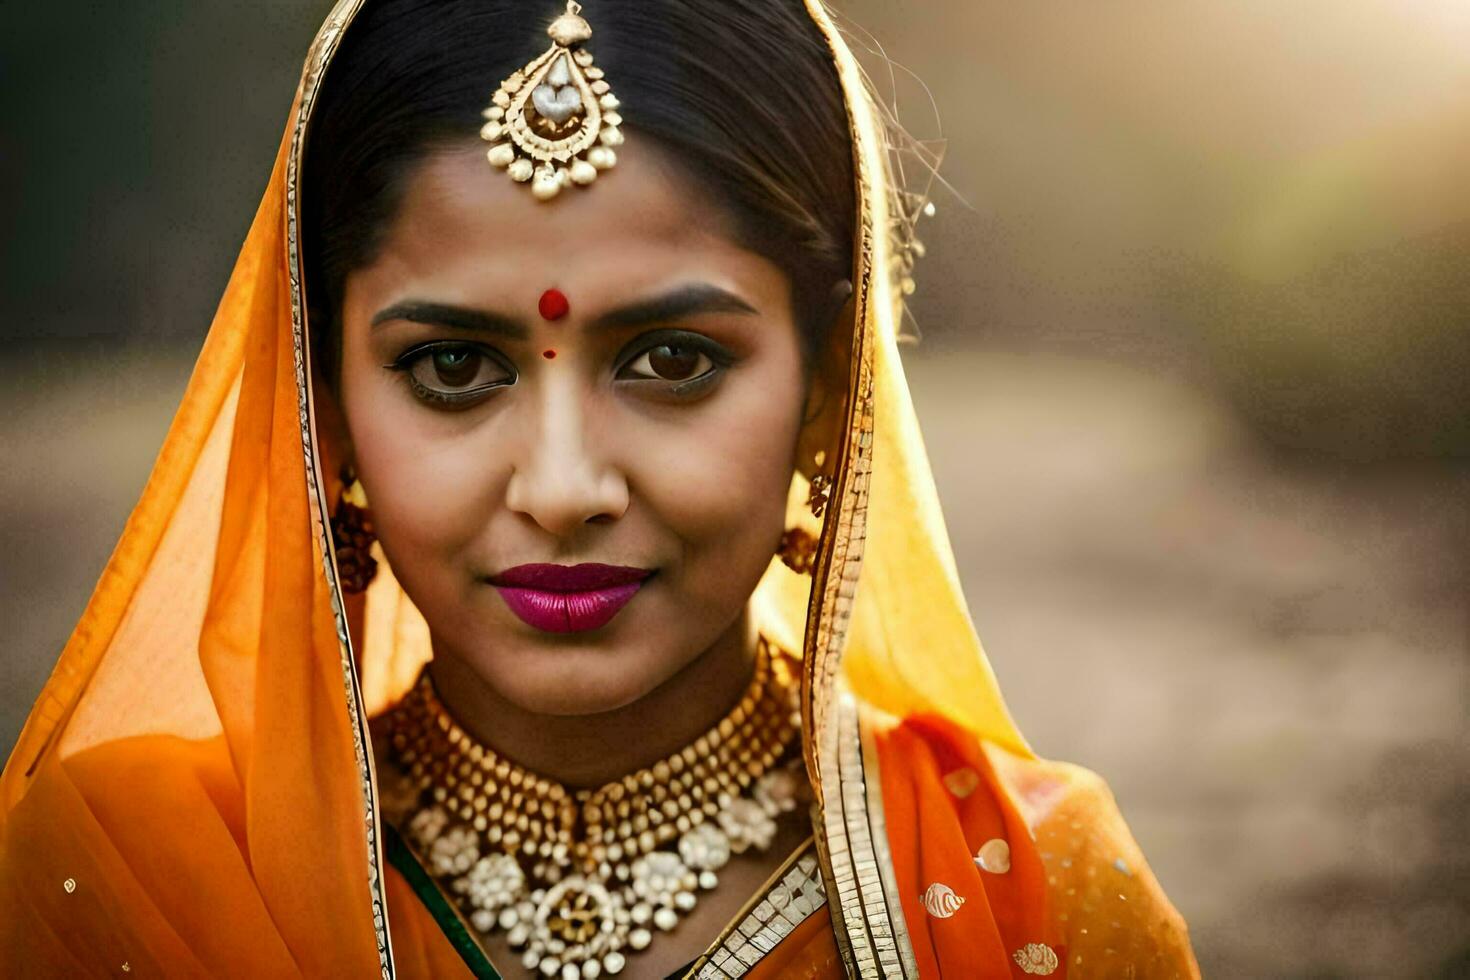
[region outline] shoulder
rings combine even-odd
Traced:
[[[881,764],[884,808],[902,824],[923,825],[925,861],[932,859],[941,842],[970,849],[962,862],[990,870],[977,847],[998,836],[1010,842],[1001,859],[1001,878],[1012,879],[1024,868],[1044,905],[1045,933],[1066,961],[1069,976],[1101,977],[1196,978],[1200,975],[1184,920],[1163,891],[1127,825],[1110,788],[1100,775],[1083,767],[1023,754],[982,738],[960,724],[932,714],[899,718],[874,710],[866,714]],[[997,902],[1016,902],[1020,895],[996,893]],[[981,878],[988,889],[1001,879]]]
[[[1066,939],[1070,967],[1089,976],[1192,978],[1200,976],[1184,919],[1165,894],[1133,836],[1106,781],[1094,771],[1069,763],[1021,756],[986,742],[984,748],[999,784],[1016,805],[1030,829],[1046,870],[1052,911]]]

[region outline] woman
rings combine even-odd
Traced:
[[[1007,715],[964,606],[895,344],[912,206],[889,182],[885,136],[858,69],[819,0],[601,1],[587,12],[497,1],[343,0],[313,44],[273,176],[153,476],[94,595],[3,773],[3,961],[14,975],[995,977],[1197,976],[1186,936],[1097,776],[1034,756]]]

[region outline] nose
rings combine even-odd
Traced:
[[[536,396],[525,403],[536,415],[527,422],[506,491],[506,505],[513,511],[526,515],[548,532],[561,538],[572,534],[583,524],[613,521],[625,514],[630,500],[626,477],[605,452],[608,442],[589,430],[589,421],[596,411],[571,377],[546,382]]]

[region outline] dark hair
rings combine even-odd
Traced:
[[[791,277],[794,310],[809,367],[835,313],[833,288],[851,274],[855,194],[851,143],[840,81],[825,41],[800,0],[595,0],[584,13],[595,31],[589,46],[624,104],[625,128],[651,138],[725,206],[741,245],[778,263]],[[478,138],[482,110],[496,84],[550,44],[544,29],[564,7],[556,0],[369,0],[348,30],[328,70],[309,129],[304,168],[305,247],[318,353],[329,379],[336,379],[338,316],[347,274],[370,262],[400,203],[403,186],[415,165],[434,150]]]

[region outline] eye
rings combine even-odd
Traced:
[[[483,398],[493,390],[515,382],[517,373],[501,359],[480,346],[461,343],[443,342],[418,346],[407,351],[388,367],[405,373],[410,388],[415,396],[424,401],[451,407],[464,407]]]
[[[688,397],[704,391],[722,375],[734,358],[719,345],[700,334],[668,330],[657,335],[656,342],[649,344],[647,338],[641,338],[634,344],[642,344],[641,350],[625,363],[617,375],[618,380],[640,382],[640,388],[646,385],[655,393],[683,397]]]
[[[713,364],[706,353],[685,342],[664,343],[647,350],[628,365],[626,369],[634,370],[644,377],[652,377],[668,381],[687,381],[707,371]]]

